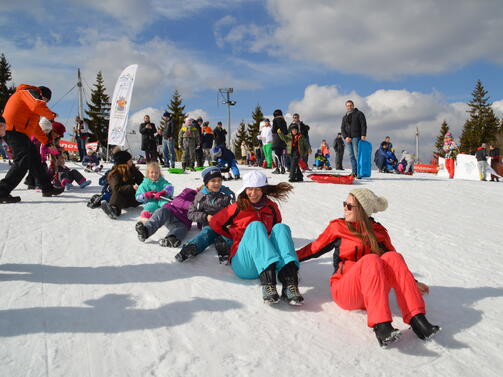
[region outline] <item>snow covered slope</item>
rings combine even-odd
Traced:
[[[343,311],[331,300],[328,283],[332,270],[331,254],[302,264],[300,288],[306,299],[304,307],[290,307],[283,303],[271,307],[262,303],[258,282],[242,280],[234,275],[228,266],[220,265],[213,247],[194,260],[181,264],[173,259],[177,250],[159,247],[156,241],[167,233],[163,228],[144,244],[138,241],[133,227],[141,209],[126,212],[116,221],[111,220],[99,209],[91,210],[84,204],[91,195],[99,191],[97,174],[92,173],[93,185],[83,190],[77,188],[54,198],[46,198],[22,185],[13,193],[22,196],[21,204],[0,205],[0,376],[104,376],[458,376],[500,376],[503,369],[503,252],[502,241],[503,183],[449,180],[426,174],[407,176],[377,174],[352,186],[306,182],[297,184],[288,202],[281,205],[284,222],[291,226],[296,246],[302,246],[317,236],[331,219],[342,216],[342,202],[352,187],[367,187],[389,199],[389,209],[375,218],[387,227],[396,248],[403,253],[416,278],[430,285],[431,292],[426,298],[430,322],[443,326],[442,332],[430,343],[421,342],[401,320],[397,307],[393,301],[394,325],[403,331],[403,337],[389,349],[380,349],[373,333],[366,325],[366,313]],[[184,175],[165,175],[175,186],[176,194],[186,187],[196,187],[202,183],[198,172]],[[0,161],[0,178],[9,166]],[[227,185],[237,191],[241,182],[231,182]],[[273,184],[286,177],[270,176]]]

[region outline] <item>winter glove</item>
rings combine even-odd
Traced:
[[[156,193],[155,192],[154,199],[156,200],[158,200],[156,201],[163,199],[160,197],[164,197],[166,194],[166,190],[161,190],[163,191],[160,191]]]
[[[153,190],[149,191],[148,191],[144,193],[144,197],[147,199],[153,199],[155,196],[157,192]]]
[[[174,192],[174,186],[170,184],[168,185],[166,185],[165,189],[164,187],[165,195],[163,195],[169,198],[173,198]]]

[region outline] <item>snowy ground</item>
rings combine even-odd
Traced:
[[[22,197],[22,203],[0,206],[0,346],[0,376],[269,376],[500,376],[503,369],[503,262],[502,239],[503,183],[448,180],[425,174],[402,176],[378,174],[356,183],[388,198],[390,205],[387,211],[376,216],[388,229],[395,245],[404,255],[416,277],[430,285],[431,293],[426,298],[430,321],[444,328],[432,342],[423,343],[402,322],[394,302],[395,326],[404,331],[402,338],[391,349],[380,349],[373,333],[366,325],[366,313],[344,311],[331,301],[328,283],[332,268],[330,255],[303,263],[301,270],[301,291],[307,300],[303,308],[289,307],[283,303],[270,307],[262,303],[258,282],[237,279],[228,266],[219,265],[213,248],[189,263],[179,264],[173,259],[177,250],[159,247],[156,241],[167,233],[163,228],[145,244],[138,241],[133,227],[141,209],[130,210],[115,221],[108,219],[100,209],[91,210],[84,204],[92,194],[98,192],[97,175],[92,173],[93,185],[84,190],[76,189],[54,198],[46,198],[22,185],[13,193]],[[329,220],[342,215],[342,203],[352,186],[306,182],[297,185],[288,202],[281,205],[284,222],[291,226],[297,248],[317,237]],[[179,193],[183,188],[200,186],[199,172],[183,175],[166,175]],[[0,178],[9,166],[0,161]],[[237,191],[241,182],[230,182],[229,186]],[[284,177],[270,176],[274,184]]]

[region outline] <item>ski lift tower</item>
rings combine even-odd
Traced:
[[[419,153],[419,131],[417,126],[416,128],[416,135],[415,133],[416,139],[416,158],[418,163],[420,162]]]
[[[78,108],[79,113],[78,115],[82,121],[84,119],[83,102],[84,95],[83,94],[83,87],[81,78],[80,67],[78,70],[78,80],[77,82],[78,92],[79,110]]]
[[[219,93],[222,97],[224,99],[222,103],[227,105],[228,111],[228,136],[229,148],[231,145],[231,117],[230,112],[231,106],[232,106],[236,105],[236,101],[230,99],[230,94],[233,93],[233,88],[219,88]]]

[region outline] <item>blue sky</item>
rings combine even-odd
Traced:
[[[219,120],[226,122],[226,108],[217,102],[217,87],[234,87],[232,98],[238,102],[232,109],[232,129],[242,120],[249,121],[256,103],[268,114],[278,107],[288,114],[299,112],[304,121],[312,126],[312,142],[317,145],[322,138],[333,139],[339,129],[346,99],[351,97],[368,118],[370,140],[376,143],[389,134],[398,148],[413,149],[415,128],[420,128],[422,146],[429,146],[438,132],[441,121],[446,119],[457,137],[466,116],[466,104],[477,79],[482,79],[499,116],[503,116],[503,51],[497,47],[501,45],[503,7],[494,0],[471,1],[463,0],[424,1],[420,2],[389,0],[378,1],[360,0],[351,2],[318,0],[188,0],[184,1],[134,0],[45,1],[22,0],[0,5],[0,49],[11,63],[15,84],[26,83],[50,86],[57,100],[73,86],[78,66],[89,86],[93,84],[98,70],[102,70],[109,95],[120,72],[127,65],[137,63],[139,67],[132,103],[129,127],[134,128],[147,111],[156,120],[176,87],[181,91],[186,108],[192,115],[202,115],[213,123]],[[71,94],[53,108],[65,120],[73,117],[77,98]],[[428,159],[430,151],[425,147],[423,159]]]

